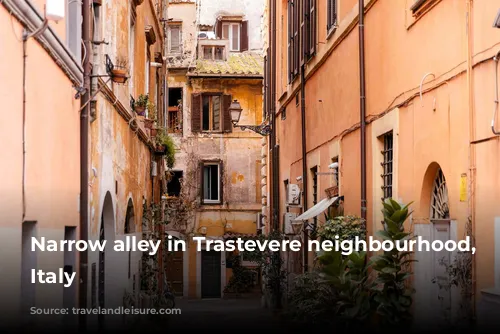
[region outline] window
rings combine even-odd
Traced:
[[[80,64],[82,56],[81,35],[82,37],[82,4],[78,1],[68,1],[67,4],[66,29],[66,42],[69,49],[75,57],[78,64]]]
[[[224,46],[203,46],[203,59],[212,60],[224,60]]]
[[[168,133],[182,133],[182,88],[169,88],[168,91]]]
[[[202,204],[218,204],[222,203],[222,191],[221,193],[222,186],[221,177],[222,163],[220,162],[204,162],[202,165]]]
[[[383,180],[382,186],[383,196],[382,200],[392,197],[392,190],[393,156],[393,132],[391,131],[382,136],[383,138],[383,149],[381,152],[383,156],[383,162],[381,163],[383,168],[383,172],[382,176]]]
[[[339,168],[338,166],[332,169],[334,181],[334,185],[337,186],[339,186]],[[338,163],[339,161],[338,155],[337,157],[332,158],[332,163]]]
[[[202,99],[202,131],[220,131],[220,125],[221,119],[220,115],[221,107],[221,99],[219,95],[208,96],[204,95]]]
[[[299,67],[301,62],[309,60],[315,53],[317,21],[316,8],[316,0],[288,0],[288,60],[289,82],[291,83],[295,79],[299,72]]]
[[[174,25],[170,25],[169,28],[170,37],[169,40],[169,53],[180,53],[181,51],[182,38],[181,31],[181,26],[180,24],[176,24]]]
[[[203,131],[204,132],[232,132],[232,125],[230,117],[229,108],[232,100],[230,95],[225,95],[218,93],[205,93],[201,94],[195,92],[192,96],[191,109],[191,131],[194,133]]]
[[[240,51],[240,23],[223,23],[222,28],[222,37],[223,39],[227,39],[229,40],[230,50],[233,51]]]
[[[170,179],[167,185],[167,192],[168,196],[175,197],[179,197],[181,193],[181,188],[183,175],[183,171],[172,171],[170,174]]]
[[[289,80],[290,84],[298,74],[299,64],[299,52],[300,54],[299,41],[298,27],[299,21],[299,4],[298,0],[289,0],[288,3],[288,60]]]
[[[229,50],[234,52],[245,51],[249,50],[248,43],[248,21],[224,21],[224,19],[218,19],[216,23],[216,34],[217,38],[229,40]]]
[[[327,0],[327,31],[330,31],[336,27],[337,23],[337,0]]]

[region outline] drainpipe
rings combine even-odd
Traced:
[[[305,103],[305,65],[302,65],[301,68],[300,78],[301,104],[301,117],[302,157],[302,167],[303,171],[302,175],[303,189],[303,212],[307,211],[308,190],[307,163],[306,158],[307,154],[306,143],[306,119],[305,110],[306,112]],[[303,247],[304,265],[304,272],[308,272],[308,250],[305,246]],[[308,231],[305,227],[303,234],[304,240],[304,245],[308,244]]]
[[[469,214],[471,221],[471,227],[473,236],[475,236],[475,179],[476,169],[475,162],[476,158],[475,147],[473,143],[475,139],[475,116],[473,100],[472,75],[472,27],[472,0],[466,0],[467,11],[466,16],[466,26],[467,42],[466,46],[467,58],[467,80],[468,100],[469,122],[469,172],[470,176],[469,187]],[[477,270],[477,262],[474,256],[472,262],[472,292],[473,290],[472,304],[473,316],[476,316],[476,292]]]
[[[360,133],[361,169],[361,217],[366,223],[367,215],[366,177],[366,110],[365,75],[364,27],[364,0],[359,0],[359,63],[360,75],[359,79],[360,83],[360,127],[361,135]]]
[[[279,225],[279,169],[278,160],[275,156],[276,152],[276,107],[276,70],[275,72],[276,64],[276,0],[271,1],[270,25],[271,59],[271,71],[270,69],[271,76],[269,85],[271,90],[270,113],[270,117],[272,132],[271,131],[269,150],[270,148],[272,160],[270,158],[271,168],[271,183],[270,187],[271,193],[271,206],[270,210],[271,218],[271,231],[279,231]]]
[[[90,58],[92,47],[90,41],[90,0],[83,0],[83,6],[82,13],[83,17],[82,30],[82,39],[85,46],[88,51],[83,63],[83,75],[85,92],[82,96],[81,100],[82,108],[80,112],[80,187],[81,191],[80,198],[80,240],[88,240],[88,189],[89,185],[88,168],[89,159],[88,146],[90,103],[86,102],[90,100],[91,88],[90,81],[91,67]],[[88,256],[88,252],[85,250],[79,253],[80,264],[79,308],[87,308]],[[82,313],[79,320],[80,325],[84,330],[86,327],[86,317]]]

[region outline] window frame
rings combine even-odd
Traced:
[[[391,130],[383,134],[381,137],[380,137],[383,145],[383,149],[380,153],[383,155],[382,164],[381,162],[382,172],[381,176],[382,178],[382,201],[388,198],[392,198],[393,192],[393,174],[394,168],[393,164],[394,158],[394,132]]]
[[[169,24],[168,35],[168,53],[171,54],[177,54],[182,53],[182,23],[180,22],[177,22]],[[178,28],[178,35],[179,33],[178,39],[178,43],[177,50],[173,51],[172,48],[172,29],[174,28]]]
[[[335,31],[338,26],[338,1],[336,0],[327,0],[327,38]]]
[[[229,51],[232,52],[240,52],[241,50],[241,37],[242,23],[240,22],[227,21],[223,21],[221,26],[222,30],[221,33],[222,39],[228,39],[229,43]],[[233,31],[232,26],[237,26],[238,28],[238,44],[237,49],[233,48]],[[224,26],[228,26],[228,36],[224,38]]]
[[[201,184],[200,188],[201,192],[201,204],[206,205],[218,205],[222,204],[222,166],[222,161],[218,160],[206,160],[201,162]],[[217,200],[209,199],[205,198],[205,168],[208,166],[217,166],[217,190],[218,198]]]
[[[222,99],[223,93],[202,93],[201,96],[201,132],[208,133],[223,133],[223,119],[222,121],[223,113],[223,103]],[[213,97],[219,97],[219,109],[220,107],[219,114],[219,129],[215,130],[213,128]],[[203,116],[204,112],[203,107],[203,101],[204,97],[209,97],[209,129],[207,130],[203,129]]]

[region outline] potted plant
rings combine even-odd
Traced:
[[[128,78],[127,74],[128,70],[128,60],[122,57],[117,57],[116,63],[111,71],[111,78],[113,82],[118,83],[124,83],[126,82]]]
[[[148,100],[147,104],[148,116],[144,121],[145,127],[149,129],[153,129],[153,125],[156,121],[157,114],[156,111],[156,107],[154,103]]]
[[[141,94],[135,102],[134,107],[135,112],[140,116],[144,116],[147,106],[149,99],[149,98],[148,94],[144,95],[145,94]]]
[[[156,154],[165,156],[168,168],[172,168],[175,163],[175,145],[171,137],[166,133],[165,129],[161,129],[156,137],[156,143],[155,152]]]

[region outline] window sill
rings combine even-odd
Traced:
[[[203,201],[201,204],[201,205],[206,206],[220,206],[223,204],[220,201],[216,202],[207,202]]]
[[[338,26],[336,22],[334,25],[327,30],[327,35],[326,39],[328,40],[333,36],[336,31]]]

